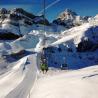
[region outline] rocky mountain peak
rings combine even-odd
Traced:
[[[83,16],[85,17],[80,16],[75,12],[69,9],[64,9],[66,10],[62,12],[58,15],[57,19],[54,20],[53,23],[54,24],[63,26],[67,28],[68,29],[73,27],[82,25],[83,24],[88,22],[89,16]]]
[[[66,20],[71,19],[71,20],[75,18],[75,16],[77,16],[76,12],[73,11],[69,9],[65,9],[65,11],[61,13],[58,17],[59,18],[62,20]]]
[[[4,8],[0,8],[0,14],[7,14],[8,12],[8,10]]]

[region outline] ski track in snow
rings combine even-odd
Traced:
[[[16,67],[13,67],[10,71],[6,73],[2,76],[0,76],[0,90],[2,90],[2,92],[0,92],[0,98],[27,98],[28,94],[29,94],[30,90],[32,87],[35,81],[36,81],[38,69],[37,68],[37,64],[36,60],[37,62],[36,56],[37,58],[36,54],[32,54],[34,55],[27,56],[21,59],[15,66]],[[29,61],[30,63],[26,65],[26,61],[27,62]],[[25,65],[25,69],[23,72],[23,68]]]

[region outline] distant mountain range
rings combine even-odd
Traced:
[[[0,11],[0,43],[0,53],[1,57],[4,55],[10,55],[14,53],[19,53],[22,51],[30,49],[35,52],[39,52],[43,50],[44,51],[47,58],[46,58],[49,63],[48,65],[52,67],[60,67],[61,65],[65,65],[67,64],[69,67],[70,68],[74,69],[76,67],[81,68],[87,66],[98,64],[98,19],[98,15],[97,15],[94,17],[88,16],[82,17],[76,14],[76,13],[69,9],[67,9],[63,12],[58,15],[56,20],[55,18],[51,24],[47,19],[44,19],[44,16],[36,16],[32,14],[27,12],[21,8],[16,8],[11,10],[7,10],[4,8],[3,7]],[[65,61],[66,58],[66,62]]]
[[[1,8],[0,11],[0,38],[3,39],[7,37],[8,36],[10,36],[9,39],[18,38],[20,36],[24,35],[24,34],[29,32],[34,28],[33,25],[36,25],[36,27],[38,23],[40,25],[44,25],[48,26],[49,24],[49,23],[47,19],[44,19],[43,15],[41,16],[36,16],[26,11],[21,8],[17,8],[10,10],[4,9],[6,8]]]
[[[69,29],[73,27],[79,26],[85,23],[88,23],[92,18],[93,17],[89,16],[82,17],[78,15],[77,14],[77,13],[69,9],[67,9],[63,12],[60,13],[57,17],[57,19],[54,19],[52,23],[49,22],[48,19],[44,19],[44,15],[39,16],[33,15],[34,14],[28,12],[21,8],[15,8],[11,10],[8,10],[4,8],[1,8],[0,11],[0,39],[16,39],[28,33],[33,30],[42,30],[43,32],[44,28],[46,32],[57,32],[55,33],[61,32],[65,30]]]

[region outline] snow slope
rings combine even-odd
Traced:
[[[98,48],[92,52],[92,51],[81,52],[77,52],[77,46],[81,41],[86,39],[86,40],[90,39],[94,44],[98,44],[98,25],[97,20],[98,16],[97,16],[93,19],[89,20],[89,23],[84,23],[80,26],[79,26],[66,30],[64,32],[60,32],[64,30],[65,29],[61,26],[51,25],[53,26],[45,26],[41,24],[33,24],[29,25],[26,23],[31,22],[23,15],[26,19],[26,20],[21,19],[18,21],[11,19],[6,19],[2,20],[1,32],[2,34],[4,29],[4,33],[8,33],[5,31],[7,30],[17,35],[23,35],[25,36],[19,38],[16,40],[8,42],[0,42],[0,69],[4,63],[3,67],[10,66],[10,65],[5,59],[4,60],[2,55],[4,55],[16,53],[20,52],[22,50],[31,49],[31,51],[35,50],[37,52],[41,52],[44,47],[48,48],[49,46],[51,51],[46,51],[48,55],[46,57],[47,62],[48,62],[52,65],[51,67],[60,67],[60,66],[65,64],[69,69],[77,69],[85,67],[87,67],[88,68],[72,71],[69,70],[68,72],[59,70],[57,71],[56,72],[55,68],[53,70],[49,70],[50,73],[48,73],[45,75],[39,74],[39,69],[38,71],[40,58],[41,57],[37,56],[41,54],[35,54],[29,55],[25,57],[14,63],[13,62],[14,65],[5,72],[3,70],[3,74],[0,75],[0,90],[2,90],[2,92],[0,92],[0,98],[97,98],[98,96],[98,92],[97,94],[98,88],[98,65],[94,66],[96,64],[98,64]],[[46,28],[46,32],[42,31]],[[92,67],[88,67],[86,66],[90,66],[93,65]],[[67,16],[70,18],[72,17]]]
[[[36,84],[34,86],[34,90],[33,88],[30,96],[30,98],[97,98],[98,96],[98,91],[97,93],[98,89],[98,65],[95,66],[89,67],[79,70],[71,71],[66,72],[66,71],[62,73],[63,72],[56,72],[59,74],[55,75],[48,75],[48,76],[46,75],[43,77],[37,80]]]
[[[6,95],[13,89],[17,86],[15,85],[17,85],[22,81],[24,76],[21,71],[22,69],[22,65],[24,65],[26,61],[27,58],[24,58],[18,62],[17,63],[13,68],[6,73],[0,76],[0,89],[2,89],[2,92],[0,92],[0,98],[4,98],[5,96]]]
[[[45,58],[46,56],[47,63],[49,67],[53,67],[60,68],[62,64],[63,65],[66,65],[68,69],[77,69],[89,66],[92,66],[98,64],[98,46],[97,48],[98,42],[98,27],[97,25],[93,26],[95,25],[88,23],[86,23],[82,25],[77,27],[72,28],[68,30],[65,30],[60,36],[59,34],[58,40],[48,45],[43,46],[47,49],[43,49],[44,53]],[[78,51],[78,49],[82,50],[82,48],[85,49],[87,49],[85,52],[85,50],[81,51]],[[82,42],[83,42],[84,46],[79,44]],[[85,44],[87,40],[88,44]],[[88,50],[87,48],[88,46],[92,46],[88,48]],[[96,46],[95,50],[93,50],[95,46]]]
[[[0,76],[0,89],[2,89],[2,92],[0,92],[0,98],[27,98],[28,94],[30,91],[30,90],[32,87],[37,77],[38,70],[37,68],[37,64],[36,60],[37,62],[36,56],[37,56],[35,53],[34,55],[30,55],[25,57],[18,61],[16,65],[10,70],[6,73]]]
[[[88,23],[86,23],[82,25],[81,26],[72,28],[73,29],[65,30],[66,31],[62,32],[61,37],[62,38],[57,41],[51,44],[52,46],[60,44],[68,41],[74,39],[74,43],[77,44],[81,41],[81,38],[85,35],[86,29],[87,31],[89,27],[90,29],[91,25]]]
[[[64,71],[52,69],[46,74],[45,75],[39,74],[37,66],[38,62],[38,58],[37,54],[33,54],[25,57],[18,61],[13,68],[6,73],[0,76],[0,90],[1,88],[2,92],[0,92],[0,98],[97,98],[98,96],[98,92],[97,94],[98,88],[98,65],[93,66],[78,70],[70,71],[72,70],[67,71]],[[38,77],[40,78],[37,78]]]
[[[12,47],[12,51],[15,52],[16,52],[27,49],[35,48],[37,44],[39,41],[39,40],[38,36],[30,35],[32,34],[28,34],[26,35],[25,35],[22,37],[10,43],[11,47]]]

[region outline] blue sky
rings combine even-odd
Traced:
[[[85,15],[94,16],[98,13],[98,0],[57,0],[60,2],[57,2],[57,3],[46,10],[46,17],[51,21],[55,18],[56,18],[59,13],[63,11],[67,8],[71,9],[76,12],[78,12],[76,13],[82,16],[87,16]],[[43,8],[43,0],[0,0],[0,8],[4,7],[7,8],[11,9],[17,7],[21,7],[28,11],[33,13],[36,14],[40,12]],[[47,6],[53,2],[57,1],[55,0],[46,0],[46,6]]]

